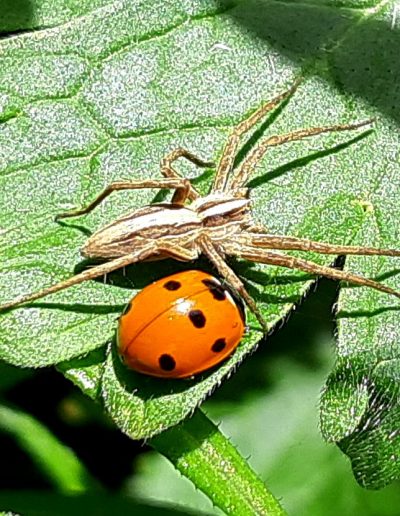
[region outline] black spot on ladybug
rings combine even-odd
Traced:
[[[225,300],[226,298],[226,293],[222,286],[216,282],[212,280],[208,279],[204,279],[206,280],[202,280],[203,284],[208,288],[210,292],[216,300],[221,301]]]
[[[216,353],[221,352],[226,346],[226,340],[223,338],[218,338],[214,343],[211,348],[212,351]]]
[[[170,280],[163,285],[164,288],[170,291],[174,291],[179,289],[181,287],[181,283],[177,281],[171,280]]]
[[[175,359],[170,355],[168,354],[164,354],[159,357],[158,361],[161,369],[165,371],[172,371],[175,369],[176,365]]]
[[[197,328],[202,328],[206,325],[206,320],[205,316],[201,310],[191,310],[188,315],[189,315],[189,318],[193,325]]]

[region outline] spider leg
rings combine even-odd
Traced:
[[[244,285],[240,279],[228,265],[208,238],[203,238],[200,244],[202,251],[216,268],[221,276],[227,280],[227,281],[241,297],[256,317],[265,332],[269,330],[268,326],[257,306],[254,300],[247,291]]]
[[[354,130],[373,123],[375,119],[371,119],[351,124],[344,124],[321,127],[315,127],[294,131],[290,133],[282,135],[274,135],[263,140],[249,153],[243,161],[230,182],[229,187],[232,190],[243,187],[248,181],[256,166],[268,149],[268,148],[281,145],[293,141],[295,141],[314,136],[324,133]]]
[[[0,305],[0,312],[22,305],[81,283],[88,280],[101,276],[134,263],[148,259],[154,256],[163,257],[171,257],[183,261],[189,261],[197,257],[197,253],[191,252],[170,242],[158,240],[142,247],[142,248],[131,253],[117,258],[105,263],[95,266],[56,284],[38,291],[34,293],[21,296],[8,303]]]
[[[263,118],[267,113],[275,108],[284,100],[292,95],[295,91],[300,83],[300,79],[297,79],[289,89],[271,100],[259,108],[245,120],[240,123],[234,128],[225,145],[222,156],[219,163],[212,189],[213,192],[225,190],[228,177],[233,168],[234,161],[236,156],[237,150],[241,137]]]
[[[172,178],[176,179],[181,178],[180,174],[171,166],[173,162],[182,157],[188,160],[197,166],[207,168],[207,167],[211,168],[216,165],[212,162],[207,162],[201,159],[186,149],[179,147],[167,154],[161,161],[160,165],[163,176],[167,178]],[[189,192],[186,197],[183,197],[183,191],[177,189],[174,194],[172,200],[173,203],[183,204],[187,198],[193,201],[194,200],[200,197],[200,195],[194,187],[190,184]]]
[[[275,235],[266,233],[252,232],[252,228],[249,228],[249,232],[245,232],[237,236],[236,242],[244,243],[243,245],[249,244],[258,248],[263,248],[283,250],[292,250],[309,251],[324,254],[347,255],[369,255],[392,256],[400,256],[400,250],[358,246],[344,245],[337,245],[290,236],[280,235]]]
[[[320,265],[311,261],[283,254],[278,252],[270,251],[251,246],[243,246],[236,243],[228,243],[223,245],[227,253],[231,254],[244,259],[255,262],[285,267],[291,269],[297,269],[312,274],[346,282],[357,285],[369,287],[395,296],[400,298],[400,292],[397,291],[378,282],[350,272],[340,270],[330,267]]]
[[[177,193],[178,190],[182,205],[189,196],[191,185],[189,180],[184,178],[170,178],[149,180],[127,181],[114,182],[110,184],[87,206],[82,208],[59,214],[55,218],[56,221],[63,218],[74,217],[89,213],[114,191],[151,188],[162,189],[175,189]]]

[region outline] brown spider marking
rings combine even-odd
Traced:
[[[253,220],[249,190],[246,186],[261,159],[269,148],[325,133],[354,130],[371,124],[374,120],[296,130],[288,134],[268,136],[262,139],[244,158],[238,166],[233,165],[242,136],[263,119],[265,115],[294,93],[301,81],[296,81],[291,88],[261,106],[234,128],[225,145],[210,192],[203,198],[189,180],[180,176],[172,164],[179,158],[184,158],[200,167],[213,167],[212,163],[204,161],[185,149],[178,148],[167,154],[161,162],[162,179],[147,179],[140,181],[117,181],[106,187],[88,206],[58,215],[56,219],[79,216],[89,213],[114,191],[150,188],[174,190],[171,202],[150,205],[139,208],[107,225],[89,237],[81,251],[84,257],[106,260],[105,262],[61,282],[32,294],[24,295],[0,306],[0,311],[13,308],[129,265],[134,262],[171,258],[181,261],[193,261],[203,254],[209,259],[220,275],[255,315],[264,330],[268,328],[254,300],[247,291],[241,280],[224,259],[230,256],[250,261],[301,270],[305,272],[375,289],[399,297],[400,293],[383,284],[350,272],[320,265],[309,260],[288,255],[280,251],[293,250],[338,255],[367,255],[400,256],[399,250],[329,244],[290,236],[270,234]]]

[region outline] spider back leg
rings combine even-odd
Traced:
[[[119,257],[112,260],[93,267],[49,287],[47,287],[34,293],[21,296],[9,302],[0,305],[0,312],[6,311],[15,307],[25,304],[66,289],[84,282],[107,274],[118,269],[125,267],[133,263],[156,257],[162,259],[166,257],[170,257],[182,261],[190,261],[198,257],[196,251],[189,250],[170,242],[168,239],[160,239],[156,241],[152,241],[131,253]]]
[[[383,284],[351,272],[339,270],[332,267],[323,266],[311,261],[267,249],[262,249],[252,245],[243,245],[236,243],[231,243],[225,244],[224,247],[229,254],[254,262],[273,265],[298,270],[318,276],[321,276],[340,281],[344,281],[350,284],[369,287],[379,291],[393,295],[400,299],[400,292],[397,291]]]

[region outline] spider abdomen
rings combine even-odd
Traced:
[[[91,235],[81,250],[83,256],[89,258],[113,258],[121,256],[145,246],[152,240],[168,237],[174,238],[182,236],[186,248],[197,238],[202,226],[202,222],[196,212],[184,206],[166,203],[150,205],[136,210],[120,218]]]

